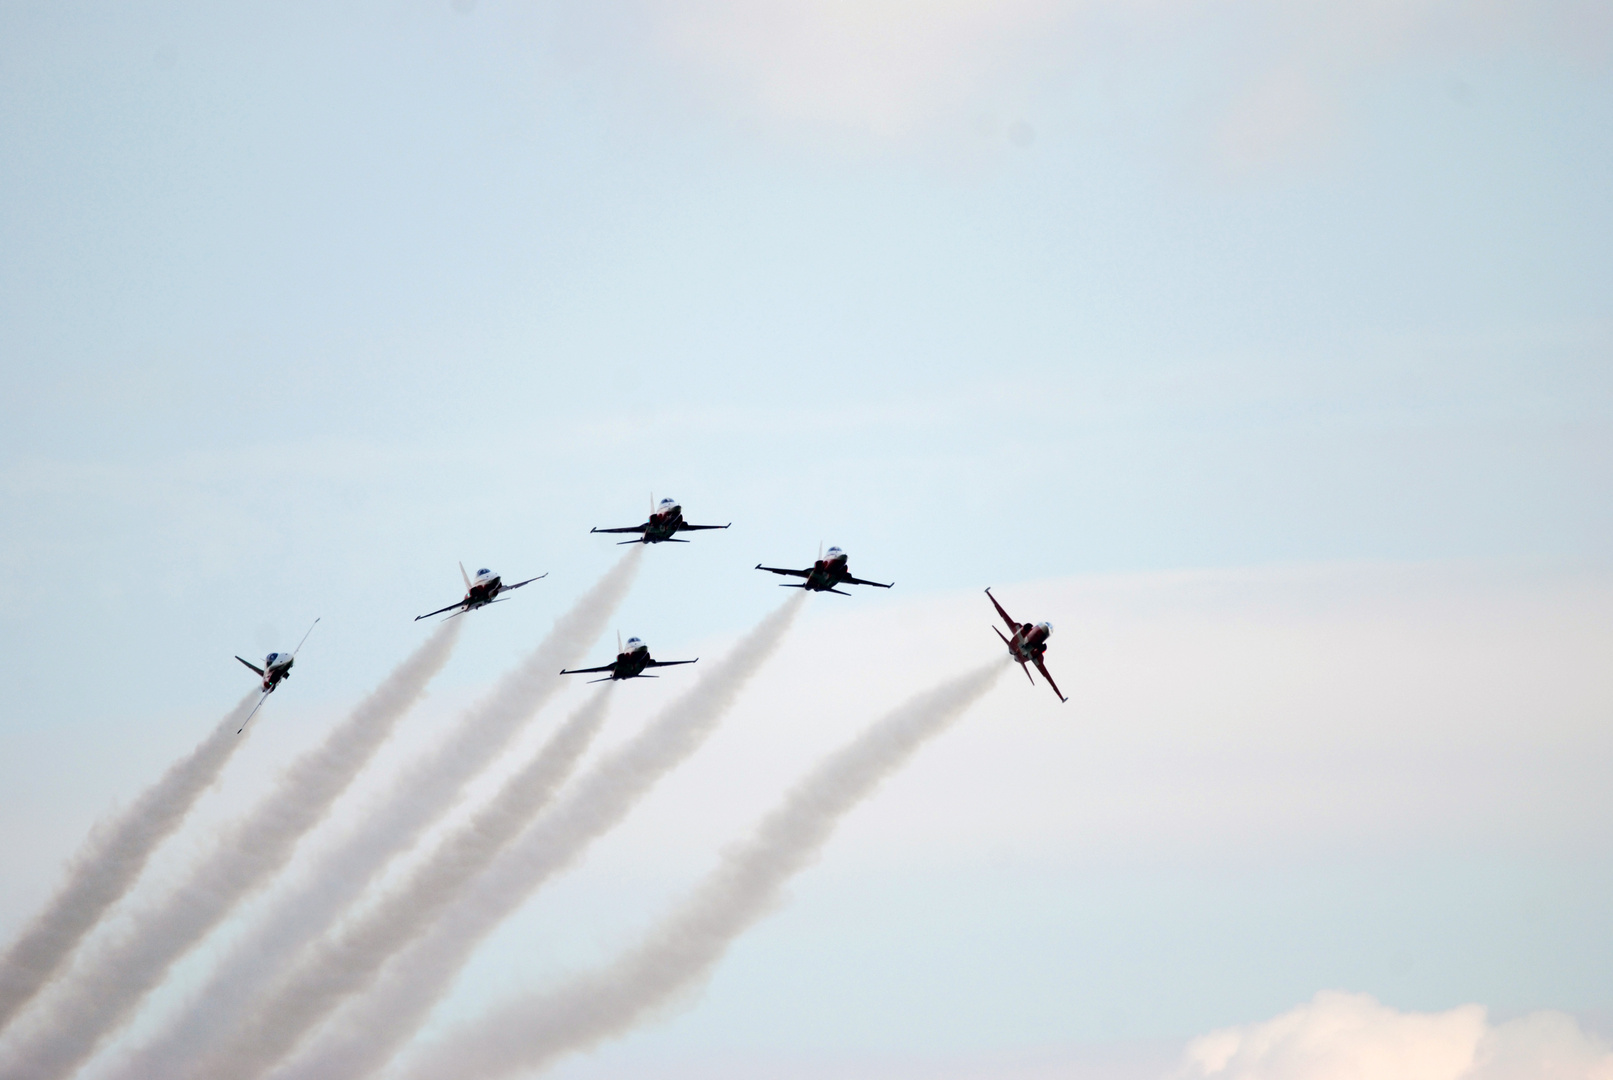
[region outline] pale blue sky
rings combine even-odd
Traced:
[[[809,560],[821,541],[845,545],[858,572],[899,586],[849,603],[903,636],[921,606],[994,585],[1173,571],[1345,564],[1483,567],[1479,621],[1505,620],[1520,579],[1587,626],[1602,625],[1613,502],[1613,28],[1598,4],[1403,5],[903,3],[766,8],[730,2],[571,6],[470,4],[104,6],[16,3],[0,6],[0,669],[0,819],[9,837],[0,928],[30,912],[89,823],[136,792],[244,690],[232,656],[288,646],[316,614],[325,620],[267,718],[294,731],[358,698],[421,634],[410,618],[460,595],[456,562],[552,577],[478,619],[441,683],[447,701],[473,694],[530,645],[617,552],[587,528],[640,521],[651,492],[681,497],[690,519],[734,528],[653,552],[621,625],[668,655],[733,636],[779,595],[751,565]],[[1336,967],[1295,959],[1266,997],[1254,961],[1228,973],[1241,1013],[1201,1008],[1224,956],[1190,953],[1119,975],[1145,1000],[1189,1002],[1151,1026],[1098,1019],[1076,994],[1056,1022],[1013,1037],[983,1026],[977,1045],[1180,1036],[1273,1013],[1327,985]],[[1555,964],[1529,1000],[1493,1000],[1529,962],[1497,946],[1498,980],[1453,971],[1396,1004],[1613,1009],[1575,979],[1585,911],[1612,900],[1607,848],[1554,862],[1566,890]],[[1407,885],[1406,908],[1437,912],[1470,881],[1518,875],[1568,827],[1556,823],[1492,851],[1427,835],[1451,860]],[[1377,839],[1310,876],[1276,855],[1209,888],[1215,904],[1257,893],[1296,913],[1334,876],[1408,857]],[[1078,923],[1150,910],[1146,897],[1186,892],[1176,854],[1083,892]],[[1563,744],[1603,761],[1606,681],[1588,673]],[[1021,851],[1004,880],[1073,881],[1064,841]],[[775,1045],[823,1048],[785,1021],[718,1009],[688,1023],[778,1031]],[[944,860],[888,882],[890,898],[947,892]],[[881,703],[917,675],[865,657]],[[1029,922],[1061,920],[1031,884],[1015,896]],[[1074,608],[1046,613],[1068,634],[1104,635]],[[824,879],[851,896],[865,876],[829,865]],[[266,737],[253,776],[290,752]],[[1165,902],[1160,935],[1190,916]],[[1081,724],[1075,704],[1041,722]]]

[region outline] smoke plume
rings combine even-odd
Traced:
[[[644,547],[636,544],[556,622],[534,651],[461,719],[444,743],[410,768],[346,838],[324,853],[301,882],[277,901],[263,919],[246,933],[175,1022],[124,1062],[116,1075],[123,1080],[201,1076],[192,1066],[209,1060],[242,1017],[252,1015],[260,996],[273,986],[275,977],[331,928],[397,854],[409,849],[428,827],[458,802],[467,783],[490,763],[563,682],[557,671],[578,661],[603,631],[637,575]]]
[[[43,1021],[7,1051],[0,1070],[5,1080],[53,1080],[73,1072],[135,1009],[175,962],[210,931],[243,899],[285,866],[298,839],[317,823],[389,734],[447,660],[458,637],[458,619],[441,626],[316,747],[292,762],[269,794],[192,870],[188,879],[155,908],[137,914],[127,931],[74,970],[60,993],[46,1001]]]
[[[160,843],[176,830],[201,793],[211,786],[244,739],[235,733],[261,696],[256,689],[242,700],[196,748],[174,764],[115,821],[101,824],[92,832],[68,870],[67,879],[43,910],[0,958],[0,1031],[41,990],[106,911],[129,890]]]
[[[814,860],[843,816],[989,690],[1008,665],[999,660],[908,701],[816,766],[759,825],[750,838],[725,852],[720,864],[692,895],[633,949],[603,969],[570,981],[550,992],[516,999],[417,1054],[402,1074],[405,1080],[482,1080],[541,1069],[566,1052],[583,1049],[627,1031],[654,1008],[711,973],[731,942],[779,903],[782,888],[795,873]]]
[[[595,691],[521,771],[511,777],[496,796],[467,823],[438,846],[427,861],[403,884],[342,932],[320,943],[264,1004],[257,1005],[240,1030],[206,1058],[192,1063],[191,1072],[198,1076],[254,1080],[290,1052],[308,1031],[346,998],[369,987],[382,964],[425,929],[551,799],[599,731],[606,717],[610,685]]]
[[[412,1036],[480,942],[547,879],[571,863],[591,841],[618,824],[649,787],[698,748],[755,673],[774,652],[800,610],[805,593],[797,593],[749,633],[688,692],[666,708],[638,734],[603,760],[505,851],[465,896],[447,910],[428,932],[387,966],[377,989],[340,1014],[310,1048],[274,1075],[279,1080],[322,1080],[336,1075],[355,1080],[381,1068]]]

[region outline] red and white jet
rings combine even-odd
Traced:
[[[659,506],[653,510],[645,523],[635,526],[615,528],[592,528],[591,533],[641,533],[637,539],[619,542],[623,544],[635,543],[690,542],[677,538],[672,534],[683,531],[698,531],[730,528],[731,523],[720,526],[710,525],[691,525],[683,519],[681,507],[676,500],[669,497],[661,500]]]
[[[1052,624],[1046,621],[1036,624],[1016,622],[995,599],[988,588],[986,594],[998,612],[1013,632],[1012,638],[1006,637],[994,626],[994,630],[1003,641],[1015,660],[1023,667],[1028,663],[1034,663],[1061,701],[1067,701],[1046,669],[1043,658],[1047,648],[1047,641],[1053,630]],[[1025,669],[1028,678],[1034,685],[1034,680]]]
[[[450,611],[456,612],[450,618],[495,602],[501,602],[498,598],[501,592],[510,591],[546,577],[547,573],[509,585],[502,584],[500,575],[486,568],[479,569],[474,582],[466,572],[464,566],[460,563],[461,574],[467,589],[467,594],[463,600],[433,612],[416,617],[415,621]]]
[[[263,667],[259,667],[236,655],[236,659],[255,673],[261,678],[262,697],[244,721],[238,734],[250,720],[262,703],[284,680],[288,678],[296,657],[307,638],[320,620],[316,618],[295,650],[289,653],[279,652],[271,652],[265,657]]]
[[[699,660],[679,661],[658,661],[651,658],[646,644],[639,637],[629,637],[624,647],[619,640],[617,657],[612,663],[587,669],[563,669],[560,674],[611,672],[603,679],[589,681],[598,682],[648,677],[652,678],[659,677],[643,674],[646,668],[692,664]]]
[[[780,583],[781,587],[797,587],[812,591],[825,591],[845,595],[851,595],[835,587],[840,584],[861,585],[889,588],[893,585],[854,578],[849,572],[847,555],[839,546],[831,546],[825,554],[821,553],[812,567],[803,570],[769,567],[758,564],[755,568],[777,574],[798,577],[805,579],[802,583]]]

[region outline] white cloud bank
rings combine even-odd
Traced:
[[[1489,1023],[1483,1006],[1466,1005],[1440,1013],[1399,1012],[1366,995],[1324,990],[1309,1002],[1268,1021],[1220,1030],[1191,1041],[1178,1080],[1537,1080],[1613,1080],[1613,1053],[1565,1014],[1543,1011],[1497,1025]]]

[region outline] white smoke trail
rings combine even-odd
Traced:
[[[287,768],[272,791],[194,868],[188,879],[156,908],[137,914],[127,931],[73,971],[60,994],[44,1003],[44,1021],[6,1050],[0,1073],[5,1080],[53,1080],[75,1071],[109,1034],[129,1019],[150,990],[163,978],[171,966],[225,917],[233,907],[286,865],[299,838],[321,819],[446,662],[458,637],[458,619],[439,628],[314,749],[306,752]]]
[[[666,708],[639,733],[604,759],[502,853],[481,879],[420,938],[382,970],[383,977],[373,991],[336,1016],[333,1023],[297,1057],[274,1074],[276,1080],[356,1080],[382,1067],[418,1028],[480,942],[539,886],[578,857],[591,841],[618,824],[649,787],[698,748],[755,673],[774,652],[802,606],[805,593],[798,593],[765,619],[687,693]]]
[[[261,695],[254,689],[189,754],[172,766],[115,821],[97,826],[74,859],[63,886],[0,959],[0,1031],[40,991],[107,910],[129,890],[160,843],[175,831],[202,792],[212,785],[236,749],[246,740],[236,732]]]
[[[630,1029],[655,1007],[709,975],[730,944],[780,902],[783,887],[792,876],[815,859],[841,819],[930,739],[945,729],[990,689],[1008,665],[1000,660],[911,699],[822,762],[789,792],[746,841],[725,852],[719,865],[696,890],[633,949],[601,970],[572,980],[547,993],[524,996],[497,1009],[418,1053],[402,1072],[402,1080],[484,1080],[542,1069],[566,1052],[584,1049]]]
[[[352,833],[321,856],[297,887],[278,899],[267,915],[246,933],[175,1022],[119,1065],[118,1080],[179,1079],[192,1076],[211,1077],[191,1070],[194,1064],[208,1059],[274,983],[275,976],[295,960],[308,945],[326,933],[396,855],[409,849],[429,826],[456,803],[468,782],[488,765],[562,684],[559,670],[579,661],[605,628],[636,577],[642,558],[643,545],[635,545],[556,622],[534,651],[463,717],[443,744],[409,769]]]
[[[366,990],[385,961],[420,935],[548,802],[573,769],[604,723],[611,687],[607,683],[590,696],[523,769],[511,777],[492,800],[455,833],[443,841],[409,879],[354,924],[316,946],[292,974],[281,981],[268,1001],[254,1007],[239,1031],[190,1067],[193,1075],[248,1080],[260,1076],[292,1050],[311,1028],[350,996]]]

